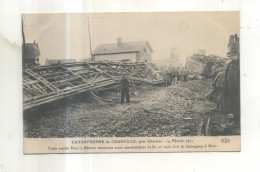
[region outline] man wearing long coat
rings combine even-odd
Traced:
[[[124,102],[124,98],[126,95],[126,101],[128,105],[130,103],[129,88],[129,82],[125,75],[124,74],[121,80],[121,104],[125,103]]]

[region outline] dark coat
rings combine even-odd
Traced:
[[[129,82],[127,78],[125,77],[124,76],[121,80],[121,88],[129,88]]]

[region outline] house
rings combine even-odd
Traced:
[[[76,59],[49,59],[51,60],[47,59],[46,60],[45,65],[50,65],[61,64],[72,63],[76,63],[77,62]]]
[[[23,44],[24,48],[23,57],[25,59],[34,59],[40,56],[40,53],[38,43],[34,43],[36,42],[32,43],[27,43]]]
[[[38,43],[35,42],[35,41],[32,43],[23,43],[22,50],[22,54],[23,64],[24,68],[26,66],[33,66],[39,63],[40,50],[39,49]]]
[[[116,43],[108,44],[104,44],[97,46],[92,55],[93,55],[93,60],[96,61],[110,61],[117,62],[121,61],[138,62],[152,62],[151,52],[152,53],[154,52],[153,51],[150,45],[147,41],[129,42],[122,42],[122,38],[118,38]]]

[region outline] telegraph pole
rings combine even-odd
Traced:
[[[22,37],[23,41],[22,46],[22,66],[25,67],[25,57],[26,53],[25,42],[24,27],[23,15],[22,17]]]
[[[91,61],[94,61],[92,53],[91,39],[90,26],[89,21],[89,17],[87,17],[88,21],[88,25],[89,39],[90,49]]]

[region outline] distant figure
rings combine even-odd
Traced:
[[[182,67],[181,69],[180,67],[179,74],[179,80],[182,82],[184,82],[184,67]]]
[[[167,70],[166,69],[164,76],[164,82],[166,85],[167,86],[171,84],[171,73]]]
[[[173,81],[173,85],[176,85],[177,83],[177,70],[174,66],[172,74]]]
[[[128,105],[130,101],[129,92],[129,82],[125,75],[124,74],[121,80],[121,104],[125,103],[124,102],[124,98],[126,95],[126,101]]]
[[[189,73],[186,67],[184,69],[184,81],[187,82],[189,81]]]
[[[178,66],[176,71],[177,81],[181,80],[180,79],[180,70]]]

